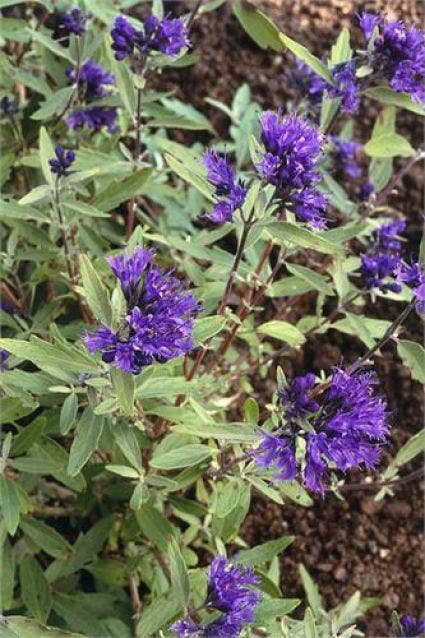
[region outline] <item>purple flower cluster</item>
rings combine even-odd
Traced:
[[[425,268],[418,263],[408,264],[402,263],[399,269],[399,280],[408,285],[412,288],[412,293],[415,300],[415,305],[418,312],[425,315]]]
[[[310,125],[303,119],[292,114],[284,118],[280,112],[264,112],[260,118],[261,126],[261,140],[264,146],[264,153],[261,161],[257,164],[257,168],[263,180],[275,186],[277,198],[282,201],[284,205],[294,211],[298,218],[315,228],[323,228],[327,225],[324,215],[327,202],[326,198],[317,191],[314,186],[320,179],[320,174],[317,170],[317,164],[322,152],[323,141],[318,129]]]
[[[236,638],[245,626],[253,622],[255,618],[255,609],[261,598],[260,591],[251,588],[258,584],[258,579],[250,569],[230,564],[225,557],[215,557],[211,564],[209,572],[208,595],[204,608],[222,612],[220,616],[208,624],[200,625],[194,622],[192,618],[188,617],[176,622],[171,627],[172,632],[179,638],[185,638],[189,636],[202,636],[210,638]]]
[[[119,16],[115,19],[114,26],[111,32],[113,42],[112,48],[115,52],[115,59],[121,60],[134,55],[135,51],[139,52],[144,56],[148,55],[152,52],[159,52],[171,57],[178,55],[183,49],[190,46],[190,44],[185,23],[180,19],[171,19],[165,18],[161,20],[151,14],[143,23],[143,29],[136,29],[124,16]]]
[[[66,119],[67,123],[72,130],[80,130],[85,126],[95,132],[105,128],[111,133],[117,130],[116,120],[117,116],[117,109],[113,107],[100,106],[91,104],[96,100],[106,97],[110,94],[110,87],[115,85],[115,76],[111,73],[107,72],[102,66],[92,60],[89,60],[83,64],[78,72],[72,68],[67,69],[66,74],[71,82],[77,82],[78,86],[78,93],[79,101],[85,104],[84,108],[78,109],[71,113]]]
[[[0,349],[0,372],[7,370],[8,366],[7,359],[9,358],[10,354],[10,353],[3,349]]]
[[[207,170],[207,176],[208,180],[215,188],[215,193],[217,200],[214,205],[212,213],[208,216],[213,222],[220,223],[227,221],[231,221],[234,211],[241,207],[244,203],[247,192],[240,181],[237,181],[235,174],[228,157],[221,157],[214,149],[205,153],[203,159],[203,163]]]
[[[0,101],[0,113],[5,116],[12,118],[19,111],[19,107],[16,101],[12,100],[7,96],[4,96]]]
[[[71,33],[77,36],[82,36],[85,32],[85,27],[87,18],[80,8],[76,7],[70,10],[69,13],[62,14],[62,25],[71,35]]]
[[[412,99],[420,103],[425,103],[425,33],[414,26],[406,27],[402,21],[386,21],[382,17],[371,14],[363,13],[360,19],[360,25],[363,31],[368,47],[368,62],[377,77],[386,78],[394,91],[407,93],[411,95]],[[371,40],[376,26],[379,33]]]
[[[55,148],[56,157],[49,160],[50,169],[52,173],[57,175],[57,177],[67,176],[69,173],[69,168],[75,160],[75,152],[72,150],[68,150],[64,149],[61,145],[57,145]]]
[[[402,633],[398,633],[399,638],[418,638],[425,635],[425,617],[421,619],[417,619],[412,616],[408,615],[404,615],[400,617],[400,625]]]
[[[330,479],[330,464],[343,471],[364,466],[369,469],[374,468],[379,460],[381,444],[385,442],[388,429],[387,420],[388,416],[386,399],[373,390],[378,383],[375,373],[359,372],[350,374],[341,369],[337,369],[333,372],[329,387],[325,393],[314,397],[315,379],[312,373],[294,379],[290,385],[280,391],[280,401],[284,425],[279,431],[264,434],[259,446],[253,453],[257,466],[274,469],[274,477],[283,480],[293,480],[300,471],[304,485],[310,490],[323,494]],[[298,439],[304,439],[305,455],[301,468],[296,451]]]
[[[337,166],[341,167],[347,175],[353,178],[358,178],[361,174],[361,169],[356,160],[356,155],[362,145],[352,140],[342,138],[334,135],[330,135],[329,139],[332,145],[331,151],[331,155]]]
[[[121,327],[116,332],[105,326],[101,326],[96,332],[85,337],[86,346],[91,353],[100,351],[104,362],[117,366],[127,372],[139,374],[144,366],[157,362],[162,363],[187,353],[193,349],[192,333],[194,316],[200,311],[200,307],[192,293],[186,291],[182,282],[170,273],[163,273],[152,264],[153,252],[138,247],[133,253],[109,258],[108,263],[120,283],[127,302],[127,313]]]
[[[339,98],[341,101],[341,111],[352,114],[358,110],[359,104],[359,88],[356,76],[356,69],[355,62],[351,60],[336,65],[331,68],[330,72],[332,83],[328,82],[307,65],[297,61],[295,70],[292,75],[292,79],[299,88],[303,88],[312,106],[316,106],[320,103],[325,91],[332,98]]]
[[[400,252],[401,242],[397,237],[404,231],[406,223],[404,219],[400,219],[393,222],[387,223],[380,226],[374,233],[372,243],[367,253],[361,255],[361,266],[360,271],[365,285],[368,290],[377,289],[384,293],[389,291],[394,292],[401,292],[401,285],[399,279],[399,275],[402,263]]]

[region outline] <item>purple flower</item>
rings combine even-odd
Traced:
[[[367,201],[371,195],[374,191],[374,186],[371,182],[367,181],[363,182],[360,186],[359,193],[358,198],[359,196],[360,201]]]
[[[327,225],[327,220],[325,214],[328,202],[326,196],[317,191],[315,188],[306,188],[297,193],[292,196],[292,206],[290,206],[294,211],[298,218],[307,223],[310,227],[318,229],[324,229]]]
[[[127,313],[121,327],[115,332],[106,326],[101,326],[96,332],[85,336],[85,343],[90,353],[100,351],[104,362],[117,366],[127,372],[139,374],[144,366],[157,362],[162,363],[190,352],[193,348],[192,334],[194,318],[201,308],[192,293],[186,291],[183,283],[170,273],[163,273],[152,264],[153,252],[138,247],[133,253],[109,258],[108,262],[120,283],[127,302]]]
[[[393,222],[381,225],[373,234],[372,242],[367,253],[361,254],[361,264],[360,271],[365,285],[368,290],[377,289],[384,293],[389,291],[396,292],[400,292],[401,288],[400,281],[400,270],[402,262],[400,253],[401,243],[396,237],[405,229],[405,219],[400,219]]]
[[[425,103],[425,33],[414,26],[406,27],[402,21],[386,21],[382,18],[365,14],[369,17],[365,19],[368,27],[372,24],[380,27],[379,34],[375,39],[369,57],[369,63],[372,67],[376,76],[386,78],[394,91],[407,93],[411,95],[412,99],[420,103]],[[370,28],[364,30],[366,39],[370,39]]]
[[[389,291],[397,293],[401,291],[401,286],[396,279],[401,260],[400,255],[392,255],[384,252],[373,255],[361,255],[361,264],[360,271],[365,285],[368,290],[377,289],[384,293]]]
[[[312,68],[297,58],[295,61],[295,65],[290,74],[290,80],[297,88],[301,96],[306,96],[309,102],[313,107],[317,107],[321,103],[324,89],[327,85],[321,77],[314,72]]]
[[[8,357],[9,359],[10,353],[3,349],[0,349],[0,372],[2,372],[8,369],[8,365],[7,361]]]
[[[369,469],[374,468],[379,460],[381,444],[385,442],[388,431],[388,416],[386,399],[373,390],[378,383],[375,373],[364,372],[348,373],[338,368],[333,372],[328,390],[324,393],[314,396],[315,377],[311,374],[295,378],[289,386],[280,391],[280,401],[282,409],[283,427],[274,433],[265,433],[259,446],[253,453],[256,464],[274,470],[274,479],[291,480],[300,472],[304,485],[310,490],[323,494],[329,482],[331,465],[342,471],[363,466]],[[301,465],[296,454],[296,443],[298,438],[305,438],[305,458]]]
[[[66,121],[69,127],[73,130],[80,130],[85,126],[95,132],[99,131],[103,128],[107,129],[109,133],[115,133],[118,129],[116,121],[118,115],[116,107],[105,107],[95,106],[75,111],[66,117]]]
[[[109,87],[115,84],[115,78],[114,74],[107,72],[103,67],[92,60],[89,60],[82,65],[78,75],[75,69],[71,67],[66,70],[66,74],[71,82],[78,81],[78,85],[80,92],[80,98],[85,101],[90,101],[107,96],[110,92]]]
[[[58,144],[55,148],[56,157],[49,160],[50,167],[52,173],[57,175],[57,177],[67,176],[70,173],[67,169],[71,166],[75,159],[75,152],[72,150],[67,150]]]
[[[255,610],[261,598],[260,592],[252,588],[258,584],[258,579],[249,568],[233,565],[224,557],[214,557],[209,572],[208,596],[203,608],[221,611],[221,615],[210,623],[197,626],[191,618],[184,618],[170,627],[171,631],[180,638],[197,634],[210,638],[236,638],[245,626],[252,623],[255,619]]]
[[[171,57],[178,55],[185,47],[189,47],[190,44],[185,23],[180,19],[170,19],[166,18],[161,20],[151,14],[145,21],[141,30],[137,29],[122,16],[117,16],[111,34],[113,42],[112,48],[115,52],[115,59],[121,60],[134,55],[135,51],[139,51],[143,55],[147,55],[152,52],[159,52]]]
[[[260,173],[264,180],[276,186],[279,191],[286,192],[307,187],[320,179],[320,175],[317,171],[317,163],[322,151],[322,138],[317,128],[311,126],[303,119],[293,114],[283,118],[281,113],[268,111],[262,114],[260,121],[262,130],[261,137],[265,150],[263,158],[257,166]]]
[[[210,150],[205,153],[203,159],[204,166],[207,168],[207,177],[209,182],[215,186],[215,194],[220,199],[215,203],[212,213],[208,216],[213,222],[220,223],[226,221],[231,221],[234,211],[243,205],[246,195],[246,191],[241,182],[236,180],[235,174],[228,157],[222,157],[214,150]]]
[[[425,314],[425,268],[418,263],[414,263],[410,265],[402,263],[399,268],[399,280],[408,284],[412,289],[412,294],[416,301],[415,305],[417,310],[420,314]]]
[[[263,180],[274,185],[276,189],[276,198],[281,200],[282,204],[294,212],[298,218],[315,228],[324,228],[327,222],[324,215],[328,200],[312,186],[320,180],[320,174],[317,170],[317,165],[322,152],[322,137],[316,127],[310,126],[304,119],[297,117],[294,113],[284,118],[279,112],[264,112],[260,119],[261,125],[261,140],[264,146],[264,153],[261,161],[257,164],[257,168]]]
[[[355,178],[359,177],[361,174],[361,169],[356,160],[356,155],[361,146],[359,143],[352,140],[345,139],[334,135],[330,135],[329,138],[332,144],[331,154],[337,166],[342,168],[348,176]]]
[[[374,31],[375,27],[379,26],[381,22],[381,17],[374,14],[363,12],[359,18],[359,24],[363,32],[366,42],[369,41]]]
[[[290,422],[294,419],[307,416],[308,413],[317,412],[319,409],[319,404],[315,399],[310,397],[310,393],[316,384],[316,376],[312,373],[308,373],[303,376],[295,377],[292,382],[288,385],[279,389],[279,400],[283,416],[286,421]]]
[[[7,96],[4,96],[0,101],[0,112],[3,116],[12,117],[19,111],[19,106],[16,101],[12,100]]]
[[[359,107],[359,89],[356,77],[356,67],[354,61],[351,60],[334,66],[331,70],[333,85],[328,84],[326,87],[328,94],[331,98],[341,98],[341,111],[351,114],[356,113]]]
[[[67,31],[76,35],[77,36],[81,36],[85,33],[86,17],[80,8],[76,7],[71,9],[69,13],[62,14],[62,24]]]
[[[404,615],[400,617],[400,624],[402,632],[398,634],[401,638],[415,638],[421,636],[425,634],[425,617],[421,619],[417,619],[412,616],[408,615]]]

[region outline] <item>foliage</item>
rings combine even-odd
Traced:
[[[278,557],[294,540],[289,535],[249,548],[240,531],[254,497],[269,499],[284,507],[289,498],[305,508],[313,503],[309,492],[331,490],[326,498],[343,497],[349,467],[376,468],[379,448],[391,435],[384,397],[372,394],[375,375],[356,376],[391,339],[412,378],[424,382],[424,348],[400,335],[407,315],[423,312],[425,278],[418,255],[402,253],[400,216],[387,201],[402,175],[425,154],[397,130],[397,115],[404,109],[423,116],[424,106],[414,99],[360,65],[351,84],[369,77],[359,99],[375,99],[380,110],[368,140],[352,145],[353,118],[344,113],[345,84],[334,70],[359,58],[344,29],[325,62],[318,59],[247,2],[234,2],[235,17],[258,46],[280,52],[287,49],[299,59],[298,69],[309,82],[320,81],[320,94],[304,93],[298,104],[281,105],[298,115],[262,114],[247,85],[240,86],[231,105],[207,98],[208,105],[225,113],[230,120],[229,139],[219,139],[205,114],[167,92],[153,90],[150,80],[165,67],[182,68],[196,63],[196,46],[191,51],[189,28],[197,14],[172,20],[156,0],[149,19],[116,20],[119,11],[132,11],[136,2],[87,2],[64,19],[52,4],[8,2],[0,31],[5,47],[0,57],[2,157],[0,163],[4,194],[1,201],[2,277],[0,525],[0,634],[8,638],[79,636],[131,637],[172,636],[172,624],[186,616],[195,636],[231,620],[235,635],[302,637],[362,636],[355,621],[378,601],[362,598],[359,592],[333,610],[325,610],[318,589],[303,564],[299,564],[306,602],[290,596]],[[330,328],[355,337],[366,354],[350,365],[287,381],[280,366],[288,356],[295,360],[312,334],[325,335]],[[406,464],[425,449],[424,433],[416,433],[378,473],[378,498],[387,497]],[[228,556],[235,576],[260,593],[244,592],[253,608],[252,618],[220,591],[228,577],[225,566],[219,577],[206,569],[215,556]],[[394,322],[380,316],[374,302],[386,296],[401,306]],[[355,166],[356,188],[347,191],[338,166],[352,169],[360,155],[369,172]],[[301,295],[312,301],[310,313],[293,322],[289,310]],[[202,132],[209,145],[176,142],[176,130]],[[277,376],[274,396],[264,396],[259,381]],[[293,458],[290,473],[280,455],[288,440]],[[343,416],[353,424],[337,436],[335,423]],[[257,462],[273,436],[273,456]],[[200,12],[219,10],[220,1],[200,6]],[[358,396],[357,412],[341,412],[346,406]],[[285,300],[285,314],[275,311],[275,299]],[[211,581],[215,584],[216,611],[211,601]],[[401,158],[401,171],[393,171],[394,158]]]

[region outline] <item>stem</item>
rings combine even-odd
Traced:
[[[90,323],[92,322],[92,318],[85,305],[82,298],[76,290],[77,280],[77,275],[70,249],[61,200],[61,178],[58,176],[55,181],[54,195],[55,197],[55,207],[59,222],[62,242],[69,279],[71,288],[76,297],[83,320]]]
[[[200,9],[202,5],[202,0],[196,0],[195,4],[190,14],[186,25],[188,32],[190,32],[192,26],[195,18]]]
[[[142,88],[138,87],[137,90],[137,101],[135,127],[136,138],[133,156],[135,165],[134,168],[136,169],[138,160],[140,156],[141,152],[142,115]],[[133,231],[135,223],[135,198],[133,197],[130,201],[128,207],[127,225],[126,230],[127,238],[130,237]]]
[[[399,172],[394,174],[391,179],[387,186],[379,193],[376,199],[376,206],[384,203],[387,197],[401,180],[410,170],[416,163],[424,159],[425,159],[425,150],[419,150],[417,154],[413,157],[401,168]]]
[[[134,624],[135,636],[137,636],[137,626],[138,622],[143,606],[139,595],[138,586],[138,579],[135,574],[131,574],[129,578],[129,587],[130,595],[132,603],[133,616]]]
[[[61,181],[60,177],[57,177],[55,183],[55,206],[59,222],[63,247],[67,269],[72,289],[74,289],[76,282],[76,277],[67,235],[62,207],[60,193],[61,195]]]
[[[357,483],[347,484],[342,486],[337,489],[344,492],[353,491],[373,490],[377,488],[388,486],[396,486],[410,482],[415,479],[420,478],[424,476],[424,472],[423,468],[417,470],[412,472],[404,477],[397,479],[391,479],[379,481],[375,481],[368,483]]]
[[[390,339],[400,325],[401,325],[411,312],[415,305],[415,301],[412,300],[403,311],[390,325],[381,339],[360,358],[347,369],[347,373],[351,375],[361,368],[366,361],[379,349]]]
[[[217,313],[219,315],[223,315],[232,291],[234,281],[236,277],[239,266],[242,259],[249,232],[253,224],[251,215],[249,219],[244,222],[240,240],[237,249],[234,260],[227,283],[224,294],[220,303]]]
[[[224,294],[216,314],[223,315],[227,306],[240,263],[242,259],[244,251],[250,230],[253,225],[253,218],[254,212],[252,212],[248,219],[243,221],[243,227],[232,267],[229,275]],[[192,369],[186,374],[186,378],[188,381],[192,380],[196,372],[199,368],[206,354],[208,345],[211,341],[211,338],[203,343],[202,348],[198,350]]]

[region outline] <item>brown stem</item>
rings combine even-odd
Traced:
[[[137,627],[139,619],[143,606],[142,602],[140,598],[138,587],[138,579],[135,574],[131,574],[129,578],[129,588],[132,605],[134,625],[135,634],[135,638],[137,638]]]
[[[137,99],[136,116],[135,127],[136,137],[133,157],[135,164],[135,170],[137,167],[137,163],[139,159],[141,152],[142,113],[142,90],[139,86],[137,89]],[[134,197],[128,202],[128,209],[126,233],[128,238],[130,237],[134,229],[135,221],[135,211],[136,201]]]
[[[423,467],[417,470],[412,472],[404,477],[397,479],[391,479],[379,481],[375,481],[368,483],[357,483],[347,484],[342,486],[337,489],[342,492],[357,491],[374,490],[377,488],[388,486],[396,486],[408,483],[419,478],[424,477],[424,472]]]
[[[374,346],[369,349],[366,353],[355,362],[347,369],[347,373],[351,375],[361,368],[366,361],[379,349],[387,342],[408,316],[414,307],[416,302],[411,301],[402,312],[391,324],[386,331],[382,338],[378,340]]]
[[[188,32],[190,32],[194,21],[197,14],[202,5],[202,0],[196,0],[195,4],[190,14],[186,25]]]
[[[375,205],[377,206],[384,203],[387,197],[401,180],[410,170],[414,165],[416,163],[424,159],[425,159],[425,150],[421,150],[413,157],[401,168],[399,172],[394,174],[388,184],[377,196]]]
[[[243,227],[232,267],[229,275],[224,293],[217,312],[218,315],[223,315],[227,306],[233,287],[239,266],[241,262],[250,230],[253,224],[253,218],[254,212],[252,212],[248,219],[243,221]],[[197,352],[194,363],[190,371],[186,375],[186,380],[191,381],[199,368],[206,354],[208,345],[211,341],[211,338],[204,342],[202,346]]]

